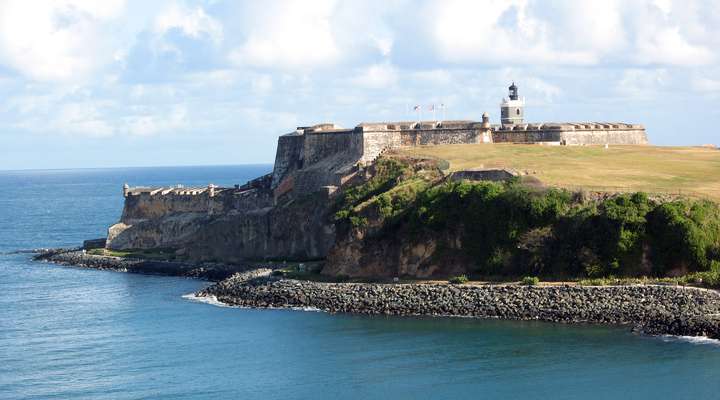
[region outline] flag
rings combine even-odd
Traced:
[[[418,111],[420,110],[420,106],[419,105],[415,105],[413,108],[414,111]]]
[[[428,108],[429,111],[434,111],[435,109],[435,105],[433,104],[432,106],[431,104]]]

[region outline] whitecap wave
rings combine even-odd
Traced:
[[[320,309],[315,307],[306,306],[304,307],[298,307],[282,308],[285,309],[289,309],[297,311],[314,312],[320,312],[324,311]]]
[[[182,298],[192,301],[197,302],[203,303],[215,306],[222,307],[231,307],[231,306],[222,302],[218,300],[216,296],[212,295],[208,296],[198,296],[194,293],[190,293],[182,296]]]
[[[709,338],[705,336],[683,336],[665,335],[661,335],[660,338],[665,341],[672,342],[684,342],[699,345],[707,345],[720,346],[720,340],[716,339]]]

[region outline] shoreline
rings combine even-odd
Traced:
[[[38,261],[87,268],[146,274],[187,277],[215,281],[212,285],[193,294],[193,301],[218,303],[228,306],[321,311],[331,313],[347,313],[375,315],[459,317],[517,320],[537,320],[559,323],[602,324],[626,326],[636,331],[655,336],[669,335],[720,339],[720,292],[711,289],[666,285],[644,285],[588,286],[561,284],[530,286],[510,284],[457,285],[434,282],[412,283],[334,283],[289,279],[272,275],[273,268],[253,266],[233,266],[221,264],[195,264],[179,262],[132,259],[87,254],[77,249],[40,250],[33,258]]]
[[[185,277],[217,282],[227,278],[236,273],[251,270],[258,267],[232,265],[213,263],[192,263],[119,257],[89,254],[80,249],[43,249],[35,251],[36,255],[32,257],[36,261],[46,262],[55,264],[85,268],[152,275],[173,276]]]
[[[658,285],[597,286],[562,285],[544,286],[526,286],[509,284],[495,285],[458,285],[434,283],[329,283],[288,279],[271,276],[271,269],[239,273],[194,294],[199,297],[214,297],[217,301],[230,306],[261,308],[317,309],[330,313],[348,313],[372,315],[461,317],[515,320],[536,320],[559,323],[616,325],[629,327],[636,331],[655,336],[664,335],[702,337],[720,340],[720,292],[699,288]]]

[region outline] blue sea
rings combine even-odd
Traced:
[[[190,279],[139,275],[56,266],[32,261],[30,254],[14,252],[36,248],[79,245],[83,239],[104,236],[107,227],[118,219],[122,208],[121,186],[125,181],[133,185],[233,185],[270,171],[269,165],[247,166],[63,170],[0,172],[0,399],[13,399],[453,399],[474,398],[497,399],[720,399],[720,345],[708,340],[643,337],[621,327],[571,326],[537,322],[492,321],[455,318],[410,318],[339,315],[303,311],[238,309],[205,304],[184,297],[209,283]]]

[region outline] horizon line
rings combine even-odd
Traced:
[[[98,170],[121,169],[161,168],[193,167],[222,167],[245,166],[259,166],[274,165],[274,162],[270,162],[266,163],[249,163],[227,164],[203,164],[181,165],[152,165],[130,166],[99,167],[76,167],[54,168],[30,168],[8,169],[0,169],[0,173],[5,172],[19,172],[42,171],[56,171],[79,170]]]

